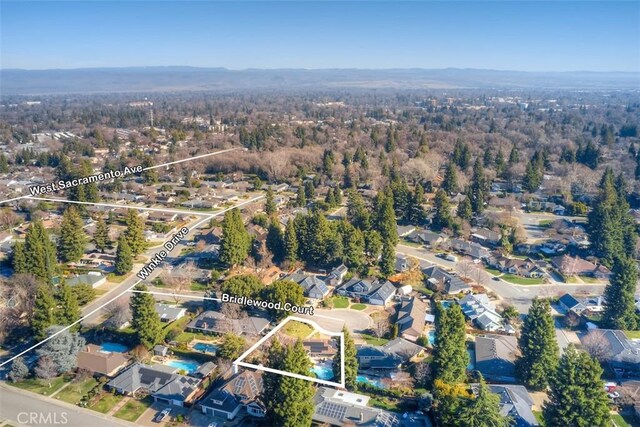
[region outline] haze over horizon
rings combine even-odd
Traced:
[[[437,70],[448,68],[532,72],[640,72],[640,2],[356,2],[146,2],[26,2],[2,1],[1,8],[0,68],[5,69],[41,70],[91,68],[170,67],[225,68],[229,70],[280,69],[335,70],[339,69],[382,70],[418,69]]]

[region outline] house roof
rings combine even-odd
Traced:
[[[580,337],[583,344],[591,340],[595,340],[602,341],[607,346],[606,357],[607,360],[629,363],[640,364],[640,342],[628,339],[624,332],[620,330],[602,329],[595,329]]]
[[[490,334],[476,337],[475,346],[475,368],[479,371],[486,377],[496,376],[503,377],[513,377],[515,374],[515,361],[518,351],[517,338],[510,336]]]
[[[567,254],[551,258],[551,264],[563,274],[570,275],[578,275],[591,273],[595,270],[597,266],[591,262],[579,257],[572,257]]]
[[[231,393],[224,389],[215,389],[210,393],[205,398],[200,401],[200,405],[204,407],[210,408],[228,413],[233,413],[240,404],[239,400]]]
[[[570,294],[566,293],[559,298],[559,302],[563,304],[565,306],[570,310],[577,307],[578,306],[583,306],[581,305],[583,304]]]
[[[427,306],[423,301],[418,298],[413,297],[407,300],[403,300],[397,314],[397,323],[399,326],[399,332],[403,334],[410,334],[417,337],[417,336],[421,335],[424,329]]]
[[[401,358],[406,361],[415,356],[419,354],[426,349],[418,345],[403,338],[399,337],[388,342],[381,347],[383,351]]]
[[[164,398],[179,400],[183,400],[190,396],[196,389],[200,381],[199,379],[180,375],[175,373],[176,369],[165,365],[144,365],[140,363],[135,363],[110,381],[107,386],[129,393],[133,393],[142,388],[149,390],[155,396],[160,396]]]
[[[525,387],[520,385],[489,385],[489,390],[494,393],[500,396],[500,410],[503,415],[512,417],[515,423],[515,427],[521,427],[538,426],[539,424],[535,416],[532,411],[532,407],[534,403],[531,397]]]
[[[314,409],[313,420],[319,423],[326,423],[334,425],[347,425],[393,427],[398,426],[400,421],[395,414],[379,409],[366,406],[369,400],[368,396],[358,394],[326,387],[318,387],[314,396]]]
[[[259,401],[261,395],[263,390],[263,380],[261,371],[253,371],[244,369],[233,376],[220,388],[234,395],[238,401],[241,401],[244,405],[255,401]]]
[[[105,375],[109,375],[116,370],[122,367],[128,362],[128,358],[124,353],[116,352],[108,352],[102,351],[101,347],[94,344],[88,344],[85,349],[79,352],[77,356],[77,366],[78,368]]]
[[[239,319],[230,319],[219,312],[210,310],[202,313],[188,324],[187,327],[193,329],[201,330],[209,332],[222,333],[228,332],[229,328],[229,322],[232,322],[233,328],[249,335],[257,335],[263,331],[269,324],[269,319],[265,312],[258,315],[253,315]]]
[[[158,314],[162,320],[175,320],[183,316],[187,309],[177,306],[159,303],[155,303],[155,309]]]

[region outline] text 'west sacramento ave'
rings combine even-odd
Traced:
[[[29,189],[32,196],[40,195],[84,185],[105,181],[117,178],[121,178],[142,172],[143,170],[142,165],[131,167],[126,167],[122,170],[113,170],[71,180],[60,180],[56,182],[45,185],[31,186]]]

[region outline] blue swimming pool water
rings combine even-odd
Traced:
[[[372,386],[379,388],[386,388],[382,381],[378,379],[374,379],[366,376],[364,375],[357,375],[356,379],[358,383],[366,383]]]
[[[311,370],[316,376],[318,378],[324,380],[331,380],[333,377],[333,373],[332,368],[325,366],[314,366]]]
[[[194,350],[206,353],[211,353],[215,354],[217,350],[217,345],[200,342],[197,343],[192,346]]]
[[[106,342],[102,344],[101,345],[101,350],[104,352],[115,352],[124,353],[128,351],[128,347],[124,345],[117,343],[110,342]]]
[[[443,308],[447,309],[451,307],[454,303],[454,301],[448,300],[444,300],[439,302],[442,304]]]
[[[434,330],[430,330],[428,333],[428,340],[431,345],[434,345],[436,341],[436,331]]]
[[[196,371],[200,365],[197,361],[189,360],[183,359],[185,360],[172,360],[165,362],[166,365],[185,371],[190,374]]]

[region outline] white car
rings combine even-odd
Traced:
[[[171,410],[170,408],[166,408],[161,411],[161,412],[157,414],[154,420],[154,421],[159,423],[160,422],[164,420],[171,412]]]

